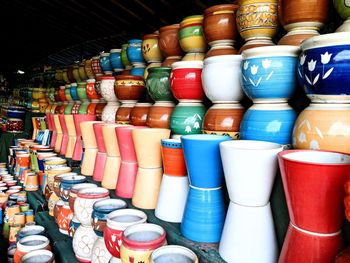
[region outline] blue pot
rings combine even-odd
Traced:
[[[224,197],[222,187],[210,190],[196,188],[191,186],[188,195],[183,217],[180,229],[182,234],[187,238],[193,241],[200,242],[219,242],[224,224],[226,209],[224,202]]]
[[[111,50],[110,51],[110,62],[112,67],[115,72],[122,71],[124,69],[124,65],[122,64],[121,57],[121,49],[113,49]]]
[[[72,83],[70,89],[70,94],[73,100],[75,101],[79,100],[79,97],[77,91],[77,85],[76,83]]]
[[[7,117],[10,118],[15,118],[24,119],[25,117],[25,110],[16,110],[8,109],[7,112]]]
[[[223,170],[220,153],[219,144],[224,141],[232,140],[232,138],[228,136],[211,135],[203,134],[196,134],[194,135],[186,135],[181,137],[181,141],[183,146],[184,156],[187,168],[190,185],[201,188],[214,188],[221,187],[223,182]]]
[[[144,77],[142,76],[144,76],[145,67],[136,67],[138,68],[133,67],[130,72],[131,75],[140,76]]]
[[[296,119],[296,114],[292,108],[287,104],[256,104],[249,108],[244,115],[240,127],[240,135],[242,140],[256,140],[272,142],[282,144],[291,144],[293,127]]]
[[[296,68],[299,52],[299,47],[291,46],[274,46],[270,47],[261,47],[249,49],[242,53],[243,60],[241,66],[241,82],[243,90],[247,96],[255,102],[259,101],[270,102],[286,102],[292,96],[297,85],[297,77]]]
[[[92,226],[94,230],[94,231],[99,237],[103,237],[104,226],[105,227],[107,223],[107,217],[109,213],[116,210],[126,208],[127,205],[126,202],[121,199],[107,199],[103,200],[100,200],[94,203],[93,207],[92,218]]]
[[[127,54],[128,60],[129,60],[131,64],[140,63],[146,63],[143,57],[142,50],[142,41],[143,40],[139,39],[128,40]]]
[[[70,190],[74,185],[86,182],[86,177],[82,175],[78,175],[75,173],[69,173],[70,175],[62,177],[60,187],[60,191],[61,199],[66,202],[67,202],[69,198],[69,194]]]
[[[110,53],[102,53],[99,58],[101,68],[105,75],[106,74],[111,74],[113,73],[113,69],[111,64],[110,61]]]

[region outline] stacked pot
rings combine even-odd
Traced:
[[[144,79],[147,79],[148,73],[148,69],[154,67],[160,67],[162,62],[163,58],[159,45],[159,35],[157,34],[148,34],[143,36],[142,47],[142,53],[144,58],[149,65],[145,68],[144,75]]]
[[[135,76],[139,76],[143,77],[146,66],[146,62],[144,59],[142,51],[142,40],[140,39],[133,39],[128,41],[128,44],[126,52],[127,52],[128,61],[132,64],[132,67],[130,71],[130,74]]]
[[[115,123],[115,116],[120,104],[119,103],[114,91],[115,79],[115,77],[111,76],[104,76],[102,77],[101,78],[100,87],[102,97],[104,98],[107,103],[103,110],[102,115],[101,117],[102,121],[109,123]]]

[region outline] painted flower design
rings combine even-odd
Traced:
[[[300,65],[304,65],[306,59],[306,55],[304,54],[300,56]]]
[[[252,66],[251,67],[251,73],[252,75],[256,75],[258,71],[259,66],[254,65]]]
[[[263,61],[262,59],[262,65],[264,69],[266,69],[270,68],[271,64],[272,61],[268,59],[264,59]]]
[[[247,70],[249,66],[249,62],[247,61],[245,61],[243,65],[244,70]]]
[[[102,249],[99,247],[97,247],[94,251],[94,255],[96,262],[101,263],[105,262],[106,251]]]
[[[330,61],[332,54],[331,52],[329,55],[328,51],[323,54],[321,54],[321,63],[324,64],[328,64]]]
[[[91,243],[90,245],[90,240],[89,236],[85,235],[84,235],[79,243],[79,245],[78,245],[81,250],[82,248],[82,251],[86,254],[88,254],[89,253],[91,248],[90,247]]]
[[[195,122],[194,124],[194,128],[197,129],[201,128],[200,127],[199,122]]]
[[[191,128],[188,124],[185,128],[185,132],[189,132],[187,133],[191,132],[192,129]]]
[[[312,60],[308,62],[308,69],[311,73],[312,72],[314,71],[316,66],[317,60],[313,60],[312,58]]]

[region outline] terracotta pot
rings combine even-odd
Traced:
[[[57,224],[59,228],[59,231],[63,234],[68,235],[68,231],[70,223],[73,218],[73,213],[70,208],[68,202],[64,202],[63,206],[60,208],[57,217]]]
[[[89,58],[88,60],[85,60],[84,68],[86,73],[88,77],[88,78],[93,79],[95,76],[92,69],[92,62]]]
[[[144,57],[147,62],[147,63],[160,62],[162,61],[162,55],[159,48],[158,42],[158,38],[159,38],[158,34],[148,34],[143,36],[142,48],[142,52]]]
[[[205,58],[214,57],[214,56],[229,55],[234,55],[238,53],[238,52],[234,47],[230,46],[223,46],[219,45],[221,46],[214,46],[206,53]]]
[[[49,241],[47,237],[38,235],[31,235],[33,236],[29,236],[22,239],[17,243],[17,247],[16,251],[14,255],[14,263],[19,263],[21,262],[21,258],[26,254],[32,251],[42,249],[49,250],[50,248]]]
[[[85,61],[84,61],[80,63],[79,66],[78,72],[80,77],[83,81],[87,79],[88,77],[85,71]]]
[[[93,124],[93,127],[97,145],[98,151],[96,157],[96,159],[93,174],[93,180],[96,181],[101,182],[103,178],[104,171],[106,159],[107,158],[106,149],[103,139],[102,133],[102,129],[103,123],[95,123],[97,124]]]
[[[303,41],[311,37],[319,35],[319,33],[315,30],[310,29],[310,30],[301,28],[303,29],[297,29],[290,31],[284,36],[279,40],[278,45],[291,45],[300,46]]]
[[[203,15],[194,15],[186,17],[182,20],[180,24],[179,37],[179,42],[181,47],[183,51],[187,53],[192,52],[198,52],[205,53],[207,47],[204,36],[202,24],[203,22]]]
[[[76,173],[70,173],[63,177],[65,178],[62,178],[61,182],[59,195],[64,202],[68,202],[69,200],[69,194],[71,189],[74,185],[83,183],[86,181],[86,177],[81,175],[77,175]]]
[[[63,177],[66,177],[72,175],[78,175],[75,173],[62,173],[64,174],[59,174],[54,176],[53,188],[53,192],[54,191],[56,195],[60,197],[60,191],[61,181]]]
[[[75,82],[77,81],[75,80],[73,72],[74,68],[73,66],[69,66],[67,70],[67,76],[70,83]]]
[[[114,86],[114,91],[117,98],[122,102],[126,100],[128,101],[132,101],[136,103],[140,98],[142,95],[144,91],[145,85],[143,78],[144,77],[139,76],[127,75],[120,75],[115,77],[116,80]]]
[[[59,124],[60,129],[61,127],[61,131],[62,137],[60,145],[55,145],[55,150],[57,146],[59,147],[59,152],[61,155],[65,155],[67,149],[68,141],[68,131],[64,116],[63,114],[59,114],[58,116]],[[59,138],[59,130],[57,129],[58,136],[57,141]],[[55,124],[57,128],[57,124],[55,120]],[[58,142],[56,144],[60,142],[58,140]]]
[[[159,29],[159,48],[162,53],[164,57],[178,56],[182,57],[182,50],[179,43],[178,35],[180,28],[180,24],[174,24],[172,25],[164,26]]]
[[[72,158],[74,150],[75,145],[77,140],[76,133],[75,125],[74,123],[74,119],[72,114],[68,114],[70,115],[64,115],[64,117],[68,132],[68,138],[67,149],[65,155],[66,158]]]
[[[268,46],[272,46],[276,45],[270,40],[266,39],[255,39],[247,42],[239,49],[238,53],[240,54],[244,51],[248,49],[254,48],[257,47]]]
[[[146,122],[149,127],[154,128],[169,128],[170,126],[170,117],[176,105],[172,102],[156,102],[150,109],[147,117],[147,121]]]
[[[86,91],[87,95],[90,100],[96,99],[100,99],[101,96],[98,94],[97,93],[95,89],[95,79],[88,79],[87,82],[86,87]]]
[[[135,103],[127,103],[125,102],[119,107],[116,113],[116,118],[115,116],[116,122],[116,123],[121,124],[129,124],[130,122],[130,114],[135,105]]]
[[[73,73],[74,79],[78,82],[82,81],[79,74],[79,67],[78,65],[74,65],[73,68]]]
[[[208,44],[212,46],[223,43],[233,45],[237,37],[236,20],[236,12],[239,6],[232,4],[224,4],[212,6],[204,10],[203,28],[205,37]]]
[[[170,56],[172,57],[167,57],[163,62],[161,65],[163,67],[171,67],[172,64],[176,62],[181,61],[181,56]]]
[[[102,116],[103,112],[104,109],[107,104],[105,103],[99,103],[96,105],[95,112],[95,113],[97,120],[102,120]]]
[[[132,109],[130,113],[130,124],[134,125],[135,126],[145,126],[146,124],[148,115],[152,105],[151,103],[136,103],[134,107]]]
[[[162,155],[164,171],[164,174],[172,176],[185,176],[187,175],[187,171],[183,153],[181,141],[178,139],[162,139],[161,143],[162,147]]]

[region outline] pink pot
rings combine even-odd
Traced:
[[[93,126],[94,131],[97,144],[98,152],[96,158],[93,174],[93,180],[100,182],[102,181],[103,177],[106,160],[107,157],[105,145],[103,140],[102,131],[102,127],[105,123],[94,123]]]
[[[69,138],[68,134],[68,130],[65,122],[64,115],[65,114],[59,114],[59,119],[61,126],[63,134],[62,142],[60,150],[60,154],[63,155],[67,154],[66,153],[67,148],[68,144],[68,138]]]
[[[319,233],[334,233],[339,231],[342,226],[344,215],[344,207],[343,203],[344,195],[344,185],[350,172],[350,155],[327,151],[303,150],[289,150],[278,153],[279,163],[291,222],[296,226],[304,230]]]
[[[52,148],[54,148],[56,143],[57,137],[57,131],[56,126],[54,120],[53,114],[49,114],[52,122],[52,130],[53,130],[51,139],[50,146]]]
[[[115,192],[117,196],[125,198],[132,198],[134,191],[136,179],[138,168],[138,166],[136,162],[128,163],[130,162],[123,162],[122,160],[120,167],[117,184]]]

